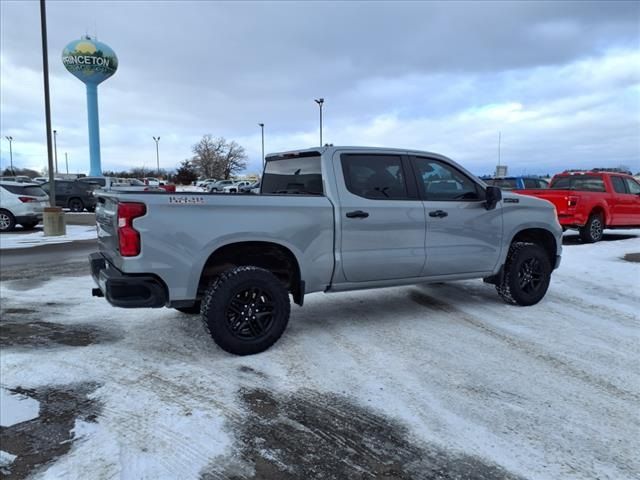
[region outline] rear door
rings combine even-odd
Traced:
[[[498,262],[502,241],[502,206],[501,201],[493,210],[486,210],[484,189],[471,178],[454,166],[443,161],[427,157],[416,156],[411,158],[416,174],[419,192],[424,200],[427,226],[426,243],[426,262],[423,275],[432,276],[492,271]]]
[[[632,202],[630,206],[629,215],[627,225],[634,226],[640,226],[640,185],[635,179],[628,177],[623,177],[626,184],[628,193],[627,195],[632,198]]]
[[[340,193],[341,257],[344,276],[348,282],[360,282],[418,277],[423,270],[425,259],[425,217],[424,208],[417,194],[415,183],[409,175],[411,171],[407,157],[401,155],[379,154],[342,153],[334,159],[334,165],[337,179]]]

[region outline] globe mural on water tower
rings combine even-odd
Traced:
[[[86,85],[90,156],[90,176],[102,176],[100,153],[99,123],[97,91],[97,85],[115,74],[118,66],[118,60],[113,50],[107,45],[88,36],[84,36],[79,40],[73,41],[64,48],[62,55],[62,61],[67,70],[79,79]]]

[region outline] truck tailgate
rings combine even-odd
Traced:
[[[113,259],[113,256],[118,254],[119,246],[117,223],[118,222],[117,213],[118,203],[116,199],[112,197],[98,196],[98,200],[96,206],[96,219],[99,250],[110,259]]]
[[[570,213],[575,210],[576,202],[571,201],[575,196],[575,192],[570,190],[533,189],[525,189],[523,190],[514,190],[514,193],[531,196],[546,200],[554,204],[555,207],[558,214],[563,214]]]

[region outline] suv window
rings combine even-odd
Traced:
[[[613,188],[616,193],[627,193],[624,180],[622,177],[618,176],[610,176],[611,180],[613,187]]]
[[[524,180],[523,178],[525,188],[528,189],[544,189],[548,188],[548,183],[543,180],[539,179],[525,178]]]
[[[401,157],[397,155],[351,154],[344,154],[340,157],[347,189],[355,195],[369,199],[382,200],[401,200],[408,199],[408,195]]]
[[[498,187],[502,189],[516,189],[517,187],[517,183],[516,179],[512,179],[496,178],[491,181],[491,184]]]
[[[290,157],[275,157],[267,158],[262,183],[261,193],[266,194],[300,194],[323,195],[323,186],[321,170],[320,156],[315,152],[311,155],[300,154],[300,156]]]
[[[472,201],[479,200],[480,196],[476,183],[455,168],[442,162],[432,159],[416,157],[414,160],[417,172],[419,186],[428,201]]]
[[[6,185],[2,185],[2,187],[13,194],[31,196],[40,197],[48,195],[40,186],[24,186]]]
[[[640,184],[634,180],[630,178],[624,178],[625,181],[630,194],[640,194]]]

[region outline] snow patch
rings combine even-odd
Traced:
[[[66,235],[58,236],[45,236],[43,231],[24,234],[14,233],[16,234],[4,234],[0,236],[0,250],[9,249],[18,249],[34,247],[42,245],[66,243],[80,240],[97,239],[97,231],[95,226],[66,225]]]
[[[38,417],[39,413],[39,402],[24,395],[12,393],[6,388],[0,387],[0,426],[5,427],[9,427],[18,423],[24,422]]]

